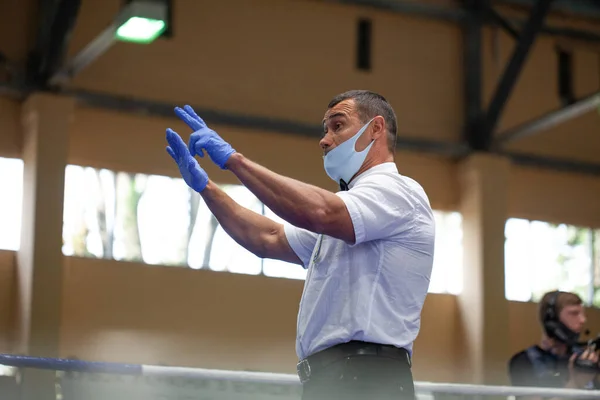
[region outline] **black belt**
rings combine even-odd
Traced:
[[[355,341],[336,345],[316,353],[300,361],[297,365],[297,370],[301,383],[307,382],[311,376],[332,363],[348,357],[360,355],[372,355],[390,358],[405,362],[411,367],[411,361],[410,356],[407,350],[389,345]]]

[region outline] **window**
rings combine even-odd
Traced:
[[[463,285],[463,256],[462,233],[462,215],[457,212],[448,212],[434,211],[436,230],[434,262],[433,267],[429,290],[430,293],[448,293],[457,295],[461,293]]]
[[[0,195],[0,249],[17,251],[20,247],[22,206],[23,192],[23,162],[21,159],[7,158],[0,157],[0,188],[2,188],[2,195]]]
[[[63,238],[63,254],[69,255],[141,262],[154,265],[187,266],[194,269],[206,268],[217,271],[258,275],[263,273],[268,276],[304,279],[307,273],[301,266],[276,260],[263,260],[246,250],[230,237],[209,210],[199,195],[187,187],[182,179],[161,176],[127,173],[70,165],[66,169]],[[254,195],[241,185],[222,185],[221,188],[239,204],[257,213],[275,219],[279,218],[265,207]]]
[[[182,179],[151,175],[133,174],[71,165],[66,168],[63,240],[63,254],[141,262],[154,265],[186,266],[195,269],[207,268],[211,270],[292,279],[306,279],[306,270],[298,265],[271,259],[260,259],[235,242],[224,230],[197,193],[188,188]],[[460,213],[435,211],[436,226],[436,252],[430,288],[430,292],[459,294],[462,288],[462,222]],[[220,185],[224,191],[243,207],[277,221],[282,221],[276,214],[258,200],[248,189],[240,185]]]
[[[521,301],[539,301],[545,292],[556,289],[573,292],[581,296],[586,304],[600,306],[600,276],[599,249],[600,231],[562,224],[556,225],[540,221],[531,221],[513,218],[507,221],[505,229],[505,295],[508,300]]]

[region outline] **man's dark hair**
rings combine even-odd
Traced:
[[[379,115],[383,117],[386,123],[388,133],[387,137],[388,147],[391,153],[395,152],[397,132],[397,121],[395,113],[393,109],[386,99],[380,94],[366,90],[351,90],[338,95],[333,98],[328,105],[328,108],[332,108],[343,101],[351,99],[354,100],[361,122],[366,123],[374,117]]]

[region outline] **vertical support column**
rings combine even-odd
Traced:
[[[507,384],[507,357],[509,345],[508,318],[508,303],[505,299],[504,256],[504,246],[505,240],[504,229],[507,211],[507,191],[510,160],[493,155],[476,153],[464,161],[460,169],[461,191],[461,210],[463,218],[464,264],[464,284],[463,291],[459,298],[459,305],[465,332],[465,351],[467,374],[477,384]]]
[[[62,238],[65,170],[68,154],[68,130],[74,107],[73,99],[46,94],[35,93],[22,104],[24,178],[23,193],[23,209],[21,247],[17,255],[17,325],[16,350],[21,353],[43,357],[55,357],[59,355],[62,296]],[[55,400],[54,379],[55,374],[51,371],[24,370],[22,400]]]

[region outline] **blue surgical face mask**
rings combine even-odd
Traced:
[[[324,167],[326,172],[331,179],[342,186],[347,185],[352,177],[356,174],[362,165],[368,153],[374,142],[373,140],[363,151],[359,152],[355,151],[355,146],[358,139],[363,133],[372,121],[371,119],[352,137],[338,145],[324,156]]]

